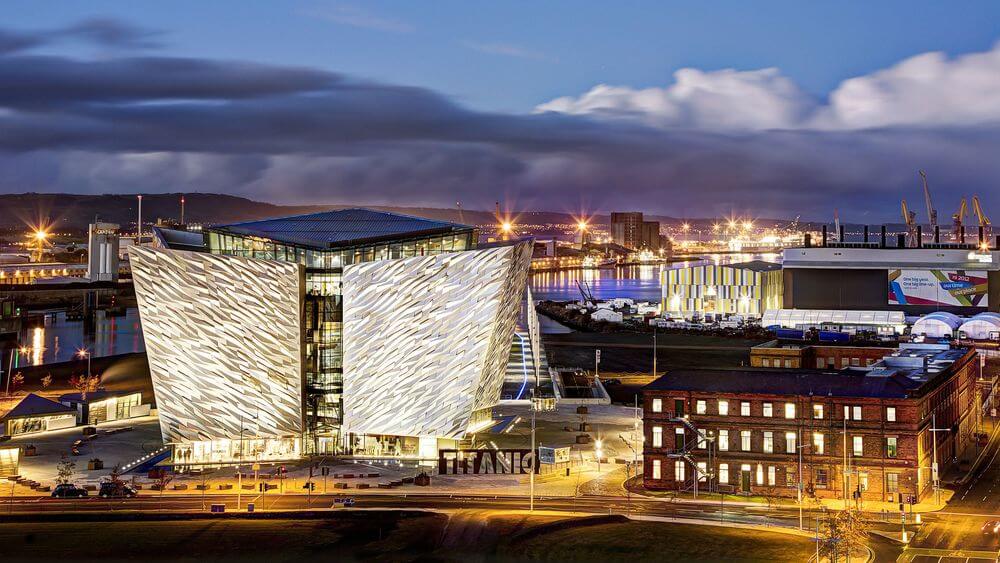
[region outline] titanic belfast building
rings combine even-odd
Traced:
[[[174,464],[224,463],[233,461],[294,459],[309,453],[339,453],[384,457],[428,458],[491,421],[492,407],[498,402],[514,334],[524,308],[531,308],[527,279],[531,250],[529,242],[481,247],[474,227],[366,209],[344,210],[210,227],[199,233],[157,230],[156,245],[129,249],[134,281],[164,443],[173,445]],[[537,344],[537,320],[526,327]]]

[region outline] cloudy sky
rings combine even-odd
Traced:
[[[897,220],[900,197],[922,209],[918,168],[926,169],[941,216],[950,216],[962,195],[980,194],[989,212],[1000,207],[1000,2],[949,3],[928,0],[820,3],[786,1],[640,2],[403,2],[41,2],[7,1],[0,41],[0,193],[41,192],[112,193],[203,191],[227,193],[280,203],[398,204],[489,209],[497,198],[511,208],[562,211],[636,209],[688,218],[739,214],[830,219],[835,207],[846,222]]]

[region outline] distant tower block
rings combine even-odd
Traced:
[[[119,268],[120,228],[118,224],[99,222],[89,225],[88,240],[88,263],[87,278],[91,281],[117,281]]]

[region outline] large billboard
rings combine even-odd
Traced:
[[[895,269],[889,271],[889,289],[888,294],[889,304],[894,305],[961,306],[968,307],[986,307],[988,282],[986,271],[949,270],[919,270]]]

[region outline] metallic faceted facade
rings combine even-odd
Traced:
[[[343,280],[344,318],[344,433],[459,438],[467,431],[476,411],[494,406],[499,399],[515,326],[526,287],[532,247],[526,242],[510,246],[345,266]]]
[[[240,437],[242,428],[244,435],[265,438],[299,436],[303,430],[302,314],[303,276],[301,266],[292,263],[134,246],[129,251],[141,322],[164,443],[172,443]]]

